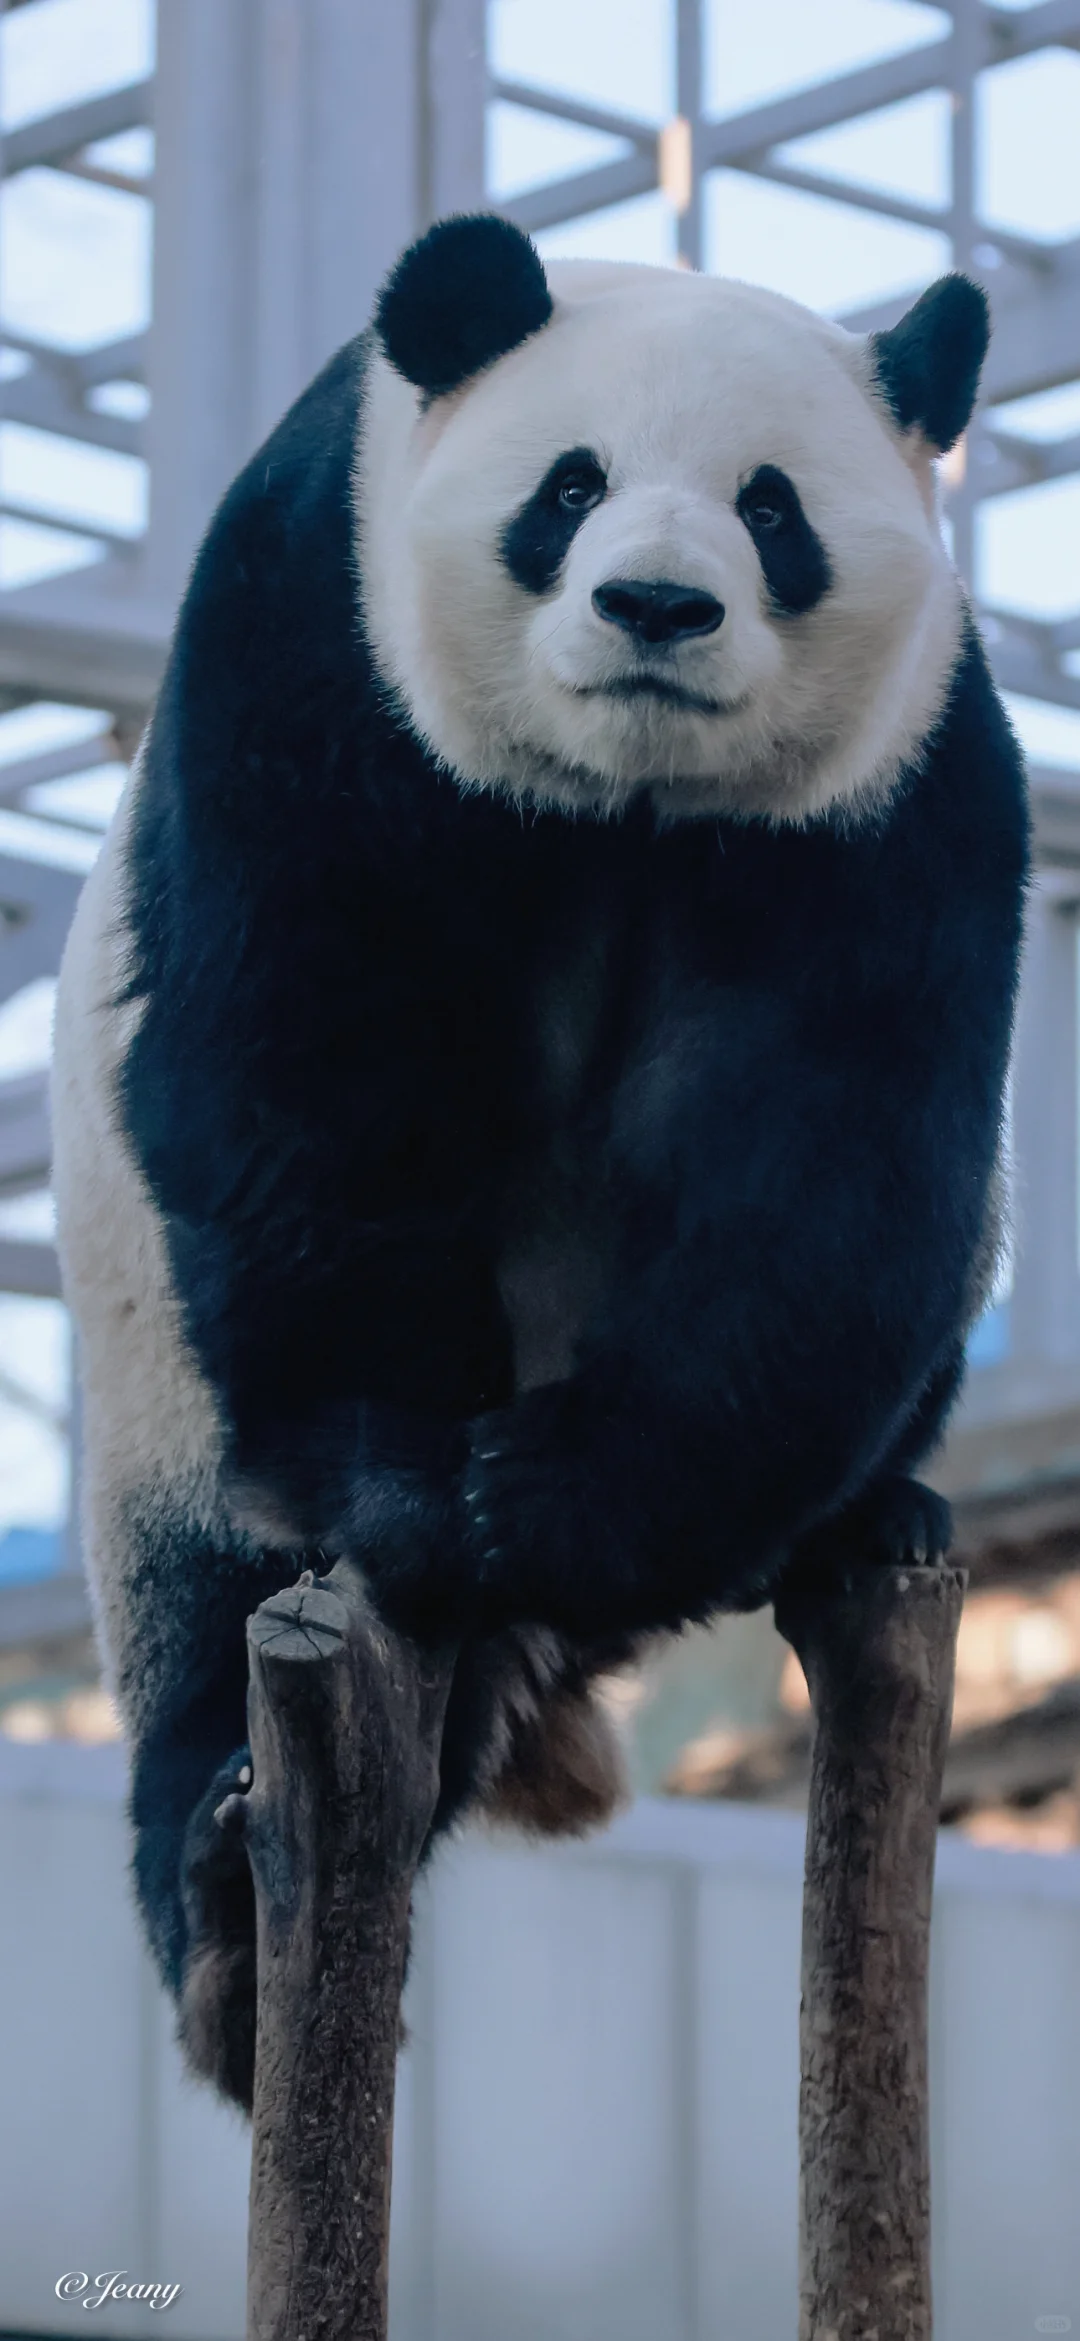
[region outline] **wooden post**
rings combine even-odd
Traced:
[[[867,1567],[845,1583],[795,1579],[777,1606],[778,1625],[803,1662],[816,1718],[805,1869],[800,2036],[800,2341],[931,2341],[930,2196],[927,2064],[927,1987],[931,1902],[941,1779],[950,1724],[956,1641],[966,1576],[958,1569]]]
[[[264,1603],[249,1622],[249,1733],[253,1762],[253,1789],[238,1800],[256,1894],[258,2006],[249,2229],[248,2341],[385,2341],[391,2153],[395,2071],[412,1886],[437,1799],[439,1747],[452,1663],[419,1651],[380,1623],[366,1605],[359,1573],[340,1561],[324,1580],[311,1576]]]

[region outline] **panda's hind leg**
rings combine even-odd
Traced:
[[[637,1654],[632,1636],[584,1648],[545,1628],[526,1625],[461,1645],[448,1707],[442,1749],[441,1793],[432,1831],[435,1838],[470,1811],[534,1837],[580,1835],[605,1825],[628,1797],[624,1754],[616,1727],[596,1688],[596,1677],[624,1666]]]
[[[242,1836],[215,1823],[214,1814],[233,1790],[244,1791],[247,1673],[246,1620],[266,1598],[294,1580],[302,1563],[296,1554],[270,1551],[230,1553],[225,1536],[212,1537],[173,1509],[146,1500],[130,1508],[113,1548],[114,1573],[122,1553],[123,1631],[116,1654],[118,1686],[131,1748],[132,1877],[143,1922],[162,1981],[180,2010],[180,2040],[190,2064],[241,2105],[250,2103],[254,2032],[254,1897]]]
[[[243,1798],[252,1785],[251,1751],[244,1745],[219,1769],[190,1817],[181,1854],[181,1892],[187,1936],[179,1994],[179,2038],[191,2068],[250,2113],[253,2099],[256,2019],[256,1932],[254,1889],[243,1834]]]
[[[257,1996],[255,1895],[244,1839],[242,1799],[252,1784],[251,1749],[241,1744],[216,1769],[203,1768],[198,1793],[190,1793],[191,1765],[197,1748],[209,1744],[208,1717],[188,1714],[163,1743],[140,1751],[135,1876],[178,2005],[180,2042],[190,2067],[250,2114],[253,2099]],[[582,1649],[543,1629],[528,1626],[461,1648],[448,1710],[442,1749],[442,1787],[428,1848],[470,1808],[533,1836],[576,1835],[603,1825],[628,1794],[616,1728],[594,1689],[595,1675],[624,1664],[634,1654],[631,1642]],[[245,1646],[238,1640],[227,1700],[216,1684],[215,1714],[243,1714],[240,1658]],[[175,1919],[163,1929],[165,1867],[177,1880]]]

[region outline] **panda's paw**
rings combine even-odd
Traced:
[[[953,1534],[952,1512],[947,1500],[919,1480],[896,1473],[882,1478],[845,1515],[841,1524],[849,1548],[857,1548],[864,1558],[883,1564],[902,1567],[941,1566],[950,1548]]]
[[[252,1785],[253,1769],[251,1762],[247,1761],[240,1765],[221,1802],[215,1807],[213,1815],[215,1826],[229,1835],[234,1835],[243,1829],[246,1799]]]
[[[838,1516],[822,1525],[796,1547],[785,1575],[825,1575],[847,1581],[867,1564],[911,1568],[940,1567],[950,1548],[953,1534],[952,1511],[946,1499],[916,1479],[900,1473],[882,1475]]]
[[[516,1598],[519,1615],[531,1615],[529,1601],[535,1585],[528,1581],[537,1555],[541,1555],[549,1583],[535,1587],[542,1607],[534,1614],[546,1614],[545,1595],[561,1577],[567,1543],[576,1562],[581,1550],[590,1548],[588,1536],[572,1533],[581,1526],[582,1475],[568,1430],[572,1402],[565,1384],[552,1384],[518,1397],[513,1406],[478,1418],[471,1424],[470,1450],[461,1485],[464,1534],[473,1586],[488,1629],[511,1623]]]
[[[192,1813],[185,1833],[181,1864],[181,1889],[189,1942],[233,1933],[238,1922],[245,1923],[253,1892],[243,1832],[246,1799],[252,1784],[253,1772],[250,1748],[242,1746],[219,1768]]]
[[[181,1887],[187,1934],[179,2004],[179,2038],[189,2065],[224,2095],[250,2112],[253,2092],[256,2001],[254,1892],[243,1829],[244,1809],[253,1778],[250,1749],[242,1746],[216,1773],[188,1822],[182,1858]]]

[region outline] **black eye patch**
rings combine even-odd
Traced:
[[[826,550],[806,516],[794,484],[782,468],[762,464],[740,490],[734,508],[754,541],[772,607],[779,616],[805,615],[822,599],[834,580]]]
[[[524,589],[537,595],[546,592],[554,585],[572,540],[584,519],[605,498],[607,477],[594,452],[580,447],[559,456],[523,506],[503,530],[499,542],[500,555],[511,576]]]

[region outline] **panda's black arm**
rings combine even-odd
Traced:
[[[712,1126],[707,1076],[676,1137],[678,1199],[643,1143],[626,1148],[617,1174],[645,1220],[668,1227],[669,1240],[643,1257],[571,1380],[533,1393],[475,1422],[464,1490],[474,1581],[466,1590],[486,1628],[523,1613],[584,1636],[619,1627],[658,1627],[766,1592],[799,1536],[858,1493],[896,1449],[931,1374],[962,1326],[970,1264],[978,1242],[997,1117],[991,1066],[963,1108],[943,1072],[941,1082],[909,1090],[896,1063],[865,1100],[825,1067],[774,1054],[755,1101],[745,1097],[739,1119],[739,1168],[722,1175],[723,1132]]]
[[[746,954],[747,981],[724,966],[723,919],[699,933],[694,964],[667,1029],[654,1027],[622,1086],[607,1175],[626,1241],[613,1304],[582,1345],[575,1377],[495,1410],[474,1425],[464,1490],[472,1566],[467,1589],[485,1622],[528,1613],[579,1634],[662,1624],[767,1593],[800,1537],[862,1493],[878,1472],[907,1468],[933,1442],[955,1387],[985,1236],[1017,977],[1028,832],[1022,764],[970,632],[951,700],[918,781],[903,790],[882,823],[776,843],[757,910],[762,949]],[[945,1392],[919,1429],[929,1390]]]
[[[193,1344],[219,1401],[225,1436],[224,1466],[234,1508],[255,1534],[300,1551],[381,1555],[384,1567],[422,1568],[432,1546],[446,1548],[456,1529],[456,1487],[466,1452],[466,1421],[484,1401],[509,1395],[506,1331],[493,1281],[471,1245],[445,1228],[425,1234],[408,1215],[357,1228],[348,1221],[331,1164],[308,1161],[303,1179],[283,1174],[280,1156],[256,1185],[257,1207],[239,1206],[173,1232],[173,1270]]]

